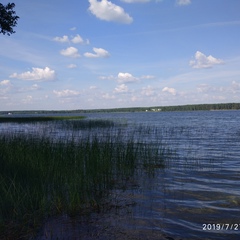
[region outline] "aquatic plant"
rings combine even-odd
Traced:
[[[110,190],[114,188],[117,183],[124,184],[129,177],[136,177],[140,172],[152,170],[155,168],[164,167],[164,159],[167,158],[165,148],[155,139],[153,144],[150,140],[146,141],[140,137],[154,130],[141,128],[129,130],[130,129],[112,128],[111,122],[107,122],[108,128],[95,132],[91,130],[92,126],[103,126],[97,121],[94,123],[83,123],[90,129],[85,134],[84,138],[73,138],[59,139],[38,135],[37,130],[35,134],[27,134],[12,133],[0,135],[0,230],[4,235],[8,235],[10,230],[12,236],[17,237],[38,227],[42,219],[55,214],[67,213],[71,215],[76,214],[80,214],[88,209],[99,208],[102,199],[107,197]],[[75,129],[75,125],[70,125],[75,121],[68,121],[70,128]],[[49,124],[50,128],[56,126]]]
[[[0,123],[14,122],[18,123],[22,123],[39,122],[53,121],[62,120],[70,120],[83,119],[86,117],[82,116],[12,116],[12,114],[9,118],[9,116],[1,116],[0,119]]]

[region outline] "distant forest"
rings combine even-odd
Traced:
[[[81,110],[82,109],[76,110],[72,110],[50,111],[42,110],[22,111],[1,111],[0,114],[19,113],[26,113],[30,114],[35,113],[82,113],[106,112],[150,112],[171,111],[202,111],[233,110],[239,110],[240,108],[240,103],[221,103],[219,104],[203,104],[189,105],[169,106],[165,106],[143,107],[139,107],[123,108],[101,109]]]

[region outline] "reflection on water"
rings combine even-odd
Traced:
[[[87,114],[90,119],[112,119],[125,124],[120,133],[121,134],[131,131],[139,124],[156,126],[154,131],[146,131],[144,141],[157,139],[161,136],[161,144],[168,146],[176,153],[166,169],[155,169],[154,177],[139,175],[138,184],[130,185],[124,190],[112,190],[111,208],[99,214],[92,213],[89,217],[71,219],[67,216],[48,220],[38,239],[240,239],[240,233],[240,147],[240,128],[239,124],[240,116],[240,111],[220,111],[218,112],[187,112],[106,114]],[[24,124],[20,125],[11,123],[0,126],[1,133],[16,129],[21,132],[29,134],[33,130],[38,129],[39,134],[64,138],[67,136],[76,138],[84,137],[84,130],[72,132],[67,130],[63,131],[58,127],[52,132],[48,132],[48,126],[43,124]],[[102,133],[104,138],[104,131],[97,129],[92,129],[92,135]],[[222,226],[220,230],[216,230],[216,223]],[[204,224],[209,224],[207,230],[204,230]],[[235,224],[235,229],[226,228]],[[135,137],[139,138],[136,131]],[[51,238],[48,233],[52,232]],[[160,144],[157,140],[156,144]]]

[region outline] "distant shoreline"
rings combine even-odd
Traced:
[[[240,110],[240,103],[221,103],[217,104],[196,104],[188,105],[166,106],[162,106],[140,107],[119,108],[99,109],[88,109],[66,110],[22,110],[4,111],[0,111],[0,115],[22,114],[47,114],[51,113],[55,114],[60,113],[76,113],[74,114],[83,113],[107,113],[116,112],[120,113],[120,112],[124,113],[129,112],[156,112],[177,111],[212,111],[233,110]]]

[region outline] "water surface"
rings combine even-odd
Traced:
[[[157,130],[146,133],[143,141],[153,140],[161,135],[161,143],[172,149],[175,153],[167,167],[163,169],[155,169],[154,177],[139,177],[138,182],[138,188],[130,188],[123,191],[115,190],[112,194],[116,201],[123,201],[125,206],[120,211],[115,209],[105,213],[101,217],[100,223],[108,225],[109,236],[113,236],[109,229],[115,229],[115,232],[120,231],[124,233],[121,237],[132,236],[128,239],[167,239],[167,237],[175,239],[240,239],[240,124],[240,111],[199,111],[195,112],[161,112],[127,113],[100,113],[82,114],[91,119],[110,119],[124,125],[124,131],[130,131],[138,125],[155,126]],[[49,132],[47,124],[21,124],[5,123],[0,125],[0,132],[17,131],[28,134],[37,129],[39,134],[62,137],[73,136],[66,130]],[[76,137],[84,136],[83,131],[74,132]],[[97,220],[91,222],[96,225],[100,224]],[[73,231],[74,227],[70,227],[68,231]],[[47,239],[43,235],[41,239]],[[128,202],[135,203],[127,205]],[[106,235],[103,239],[108,239]],[[100,235],[104,235],[103,231]]]

